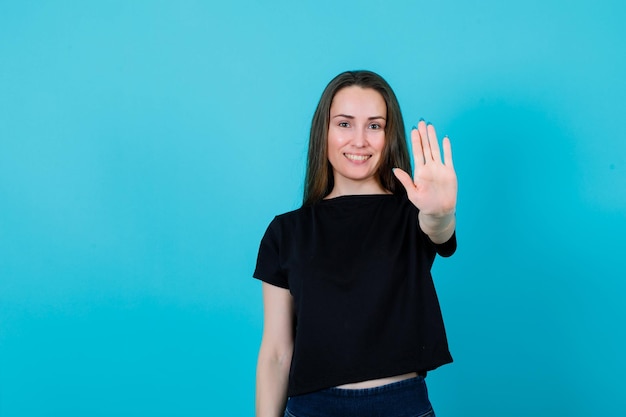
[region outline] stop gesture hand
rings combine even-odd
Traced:
[[[451,146],[449,138],[443,137],[443,161],[434,126],[420,121],[417,128],[412,129],[411,137],[415,167],[413,178],[406,172],[398,168],[394,169],[394,174],[406,189],[409,200],[420,210],[419,215],[420,228],[436,243],[443,243],[452,235],[455,225],[454,216],[456,205],[458,187],[456,174],[453,166]]]

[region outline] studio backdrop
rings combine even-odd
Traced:
[[[431,399],[439,416],[550,416],[625,415],[626,234],[626,5],[618,0],[436,1],[102,1],[0,1],[0,417],[63,416],[253,416],[255,368],[262,327],[261,284],[252,277],[260,240],[272,217],[301,205],[309,125],[322,89],[339,71],[368,68],[386,77],[399,99],[408,129],[423,117],[451,138],[459,185],[457,254],[437,261],[433,270],[454,362],[428,374]]]

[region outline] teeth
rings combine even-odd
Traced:
[[[349,159],[359,161],[363,161],[367,159],[371,156],[367,155],[361,155],[345,154],[345,156]]]

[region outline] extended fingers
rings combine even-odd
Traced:
[[[414,161],[416,168],[419,166],[424,164],[425,160],[424,149],[422,144],[421,133],[416,127],[411,130],[411,141],[413,153]]]
[[[435,126],[422,120],[419,121],[417,129],[414,129],[411,134],[414,153],[414,159],[417,166],[431,162],[442,163],[441,150],[438,141]],[[446,159],[446,151],[444,146],[444,164]],[[449,139],[448,141],[448,149],[449,147]]]
[[[441,162],[441,157],[439,145],[435,129],[433,125],[429,123],[428,125],[427,123],[428,142],[433,162]]]
[[[422,154],[424,159],[423,162],[426,163],[432,159],[432,153],[429,145],[428,134],[428,129],[427,124],[424,120],[420,120],[418,124],[417,128],[419,135],[420,141],[420,145],[422,149]]]
[[[444,164],[447,166],[453,167],[453,163],[452,154],[451,144],[450,140],[448,136],[443,137],[443,146]]]

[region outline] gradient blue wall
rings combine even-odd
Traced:
[[[439,416],[625,415],[626,329],[624,236],[626,231],[626,28],[626,7],[622,1],[384,1],[298,2],[122,1],[0,1],[0,416],[249,416],[253,414],[255,364],[262,323],[260,284],[251,278],[260,238],[272,216],[299,206],[309,120],[325,83],[342,70],[368,68],[383,74],[397,91],[408,126],[423,116],[451,137],[460,184],[457,255],[436,263],[435,274],[455,362],[431,374],[427,380]]]

